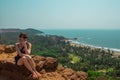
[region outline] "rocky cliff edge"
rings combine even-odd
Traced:
[[[82,71],[75,71],[70,68],[65,68],[61,66],[58,66],[58,63],[56,58],[48,57],[38,56],[32,55],[32,57],[36,64],[36,68],[41,75],[41,78],[38,80],[87,80],[88,75],[86,75],[88,74]],[[16,55],[17,54],[13,45],[0,45],[0,80],[35,80],[33,79],[28,77],[30,74],[30,72],[23,66],[20,67],[20,66],[15,65],[14,58]]]

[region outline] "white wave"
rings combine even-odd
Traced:
[[[120,49],[114,48],[104,47],[92,45],[81,42],[73,40],[68,40],[73,43],[78,44],[85,46],[87,46],[95,48],[105,49],[108,50],[108,49],[114,51],[120,52]]]

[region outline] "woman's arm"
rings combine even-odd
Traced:
[[[22,57],[23,55],[20,51],[19,47],[17,46],[20,44],[16,43],[15,45],[17,53],[18,53],[18,55]]]
[[[24,48],[25,48],[25,54],[28,54],[29,55],[31,53],[31,47],[32,46],[31,43],[27,42],[27,44],[26,44],[26,42],[24,43]],[[28,45],[27,45],[28,44]]]

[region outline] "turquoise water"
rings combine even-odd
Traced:
[[[67,38],[77,38],[76,42],[77,40],[78,42],[90,45],[99,47],[103,47],[115,49],[120,50],[120,39],[119,34],[120,36],[120,30],[40,30],[46,33],[45,34],[57,35],[66,37]]]

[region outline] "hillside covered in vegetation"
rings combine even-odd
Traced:
[[[27,30],[22,30],[14,32],[1,32],[0,35],[0,39],[1,39],[0,43],[3,44],[16,44],[14,43],[18,41],[18,36],[20,32],[25,32],[27,33],[29,38],[28,39],[32,44],[32,54],[37,55],[45,56],[46,57],[48,56],[53,57],[58,59],[59,65],[63,65],[62,66],[71,68],[77,71],[81,71],[80,70],[87,72],[89,76],[88,80],[119,80],[120,78],[120,57],[113,57],[114,51],[101,49],[97,48],[94,48],[94,49],[88,46],[78,46],[80,47],[71,46],[69,42],[65,42],[66,38],[62,37],[63,36],[51,35],[47,35],[44,33],[40,31],[40,32],[33,29],[30,29],[30,31],[26,29]],[[38,33],[35,33],[36,32]]]

